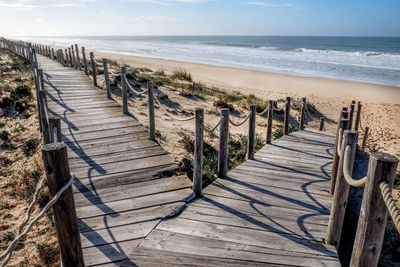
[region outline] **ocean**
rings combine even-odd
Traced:
[[[68,46],[76,43],[89,49],[105,52],[145,57],[158,58],[246,69],[310,77],[322,77],[395,86],[400,87],[400,37],[324,37],[290,36],[89,36],[76,37],[66,36],[64,37],[28,37],[20,39],[46,44]]]

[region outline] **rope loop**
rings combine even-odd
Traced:
[[[287,104],[287,101],[285,101],[285,102],[281,108],[277,108],[273,107],[273,110],[277,112],[282,111]]]
[[[205,131],[211,134],[212,133],[214,132],[221,123],[222,121],[222,117],[214,126],[210,128],[204,127]]]
[[[395,200],[393,198],[391,190],[389,184],[385,181],[383,181],[379,183],[380,190],[386,206],[392,219],[395,226],[398,232],[400,233],[400,213],[399,209],[396,204]]]
[[[237,123],[233,122],[230,117],[229,119],[229,123],[233,124],[232,125],[237,127],[242,125],[243,124],[250,118],[251,113],[250,111],[247,115],[241,122]]]
[[[123,74],[122,77],[125,81],[125,82],[128,86],[128,88],[136,94],[139,95],[146,93],[149,89],[149,85],[148,88],[146,90],[142,91],[140,91],[140,92],[134,89],[129,82],[127,76],[126,78],[126,74]]]
[[[270,106],[269,105],[261,112],[256,114],[262,116],[269,110]]]
[[[352,171],[350,167],[351,166],[350,161],[352,151],[352,147],[351,145],[347,145],[345,149],[343,163],[343,171],[344,177],[348,184],[354,187],[362,187],[365,185],[367,178],[368,177],[363,177],[362,179],[356,180],[352,178],[352,174],[351,173]]]

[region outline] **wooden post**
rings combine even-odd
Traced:
[[[52,53],[52,60],[54,60],[54,48],[51,49]]]
[[[103,59],[104,79],[105,77],[106,94],[108,99],[111,99],[111,91],[109,79],[108,66],[108,64],[107,59]]]
[[[69,50],[65,49],[65,62],[64,66],[66,66],[66,67],[70,64],[69,61],[68,51]]]
[[[367,126],[366,125],[362,141],[361,151],[364,152],[365,152],[365,149],[368,136],[369,132],[369,127]]]
[[[60,118],[50,117],[49,118],[49,142],[52,143],[58,142],[62,142],[61,131],[61,125]]]
[[[148,96],[149,118],[149,136],[150,140],[156,140],[155,133],[155,122],[154,103],[154,96],[152,91],[152,87],[150,83],[151,82],[147,82]]]
[[[355,121],[354,130],[357,131],[359,130],[360,118],[361,120],[360,116],[361,118],[361,110],[362,106],[360,102],[361,101],[358,101],[357,106],[356,120]]]
[[[370,157],[367,176],[357,229],[356,235],[353,248],[350,266],[358,267],[367,266],[377,266],[380,257],[388,214],[388,210],[387,208],[379,187],[379,182],[386,181],[392,189],[398,164],[398,159],[394,156],[380,152],[374,152]]]
[[[125,67],[121,67],[121,78],[122,96],[122,106],[123,114],[128,114],[128,104],[127,87],[126,81],[125,79],[126,69]]]
[[[77,223],[77,219],[72,187],[71,185],[60,197],[57,202],[53,205],[53,212],[58,240],[59,244],[62,263],[63,267],[81,267],[85,266],[84,263],[83,255],[79,231]],[[47,182],[51,196],[54,197],[59,190],[68,182],[71,176],[68,163],[67,148],[64,143],[51,143],[42,147],[42,156],[46,172]]]
[[[50,142],[49,131],[49,126],[48,117],[47,106],[46,91],[42,90],[40,90],[39,93],[39,98],[41,117],[42,132],[43,138],[43,142],[44,144],[48,144]]]
[[[250,104],[250,109],[249,126],[248,135],[247,150],[247,154],[246,158],[251,160],[254,159],[254,151],[255,141],[255,137],[256,109],[256,105],[252,104],[251,106]]]
[[[349,122],[350,120],[349,125],[349,129],[350,131],[353,127],[354,112],[355,108],[355,101],[353,100],[350,107]]]
[[[194,156],[194,162],[193,185],[193,190],[198,198],[202,196],[202,182],[203,160],[203,146],[204,124],[204,108],[196,108],[195,113],[195,133]]]
[[[324,131],[324,117],[322,117],[321,116],[320,121],[319,131]]]
[[[80,59],[78,46],[79,45],[75,44],[76,57],[77,61],[77,66],[79,70],[82,70]]]
[[[300,123],[299,121],[300,126],[300,130],[304,130],[304,123],[305,115],[306,103],[306,99],[304,96],[302,99],[302,103],[300,117]]]
[[[94,53],[92,52],[90,52],[90,57],[92,70],[93,80],[94,86],[98,87],[97,86],[97,82],[96,71],[96,66],[94,60]]]
[[[228,149],[229,127],[229,108],[225,108],[221,109],[221,118],[220,131],[219,142],[218,163],[218,177],[223,178],[225,178],[227,174],[228,164]]]
[[[77,69],[77,64],[75,54],[74,47],[75,46],[71,45],[72,56],[73,66],[74,69]]]
[[[40,132],[42,132],[41,115],[40,104],[39,95],[40,85],[39,70],[35,68],[33,70],[34,74],[36,93],[37,106],[38,114],[39,124]]]
[[[270,99],[269,104],[268,116],[267,129],[266,140],[267,144],[271,144],[272,140],[272,135],[273,117],[273,111],[274,101]]]
[[[334,193],[336,180],[338,164],[339,160],[339,156],[337,152],[338,150],[338,146],[339,132],[340,128],[344,130],[348,129],[347,128],[348,120],[348,113],[347,108],[343,107],[341,113],[338,124],[336,133],[336,137],[333,154],[333,158],[331,174],[330,190],[329,191],[330,195],[333,195]]]
[[[73,68],[74,67],[73,62],[71,51],[71,50],[70,46],[68,49],[69,55],[69,59],[70,67]]]
[[[290,107],[291,97],[287,97],[286,100],[287,98],[286,107],[285,105],[284,127],[284,135],[288,135],[289,131],[289,125],[290,111]]]
[[[85,75],[88,75],[88,70],[86,56],[85,51],[85,47],[82,47],[82,53],[83,61],[84,65]]]
[[[352,172],[356,151],[357,144],[358,132],[349,130],[345,130],[343,136],[342,146],[340,147],[341,155],[337,174],[337,178],[332,206],[331,210],[331,214],[329,219],[327,239],[326,238],[327,243],[336,246],[338,249],[340,242],[340,238],[345,214],[350,186],[345,179],[343,171],[344,167],[344,157],[345,149],[347,145],[352,145],[352,153],[350,159],[350,175]]]

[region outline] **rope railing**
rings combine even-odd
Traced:
[[[92,59],[94,63],[98,66],[103,66],[103,64],[96,61],[94,57]]]
[[[351,145],[347,145],[345,149],[343,161],[343,171],[344,177],[346,181],[350,186],[357,187],[362,187],[365,185],[367,178],[366,176],[358,180],[353,179],[352,176],[350,167],[351,165],[350,163],[352,151],[352,147]]]
[[[149,89],[154,97],[154,98],[159,106],[166,115],[175,120],[180,121],[187,121],[191,120],[195,118],[195,115],[185,118],[179,118],[170,113],[169,111],[165,109],[160,101],[156,95],[153,91],[152,89]]]
[[[122,74],[122,79],[124,79],[128,88],[129,89],[135,93],[135,94],[140,95],[146,93],[147,93],[148,89],[149,91],[150,86],[149,85],[146,87],[148,88],[142,91],[138,91],[134,89],[128,80],[128,79],[125,74]]]
[[[282,111],[285,107],[287,105],[287,101],[285,101],[283,105],[281,106],[283,107],[277,108],[273,107],[273,110],[277,112]]]
[[[18,243],[23,237],[27,235],[37,221],[41,219],[52,206],[56,203],[63,193],[64,192],[71,186],[74,180],[74,176],[71,175],[70,179],[68,181],[56,194],[48,203],[43,209],[32,221],[26,228],[23,232],[18,235],[8,247],[4,253],[0,255],[0,260],[2,260],[6,257],[7,257],[5,261],[0,265],[1,267],[6,266],[6,265],[9,261],[11,258],[12,254],[16,247]],[[39,194],[41,187],[38,187],[37,192],[36,190],[35,195]],[[34,203],[33,201],[31,205],[33,205],[37,200],[37,196]],[[26,217],[23,221],[23,223],[26,223]],[[31,212],[31,209],[28,208],[28,212]],[[28,215],[31,216],[27,214],[28,219],[29,219]]]
[[[338,134],[338,143],[337,148],[338,146],[337,153],[340,158],[341,156],[341,151],[343,136],[343,128],[340,128]]]
[[[263,111],[259,113],[257,111],[257,115],[262,116],[269,111],[270,106],[268,105]]]
[[[250,117],[251,113],[250,111],[243,120],[238,123],[236,123],[229,118],[229,123],[236,127],[243,125]]]
[[[399,209],[396,204],[395,200],[393,198],[391,189],[389,185],[386,181],[383,181],[379,183],[380,190],[386,206],[392,219],[395,226],[398,232],[400,233],[400,213]]]
[[[211,134],[212,133],[216,130],[221,123],[222,121],[222,117],[214,126],[210,128],[206,127],[204,127],[205,131],[206,131]]]

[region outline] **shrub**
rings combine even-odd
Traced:
[[[14,100],[9,97],[3,97],[0,102],[0,108],[3,108],[1,109],[12,107],[14,103]]]
[[[219,108],[229,108],[229,110],[234,110],[234,108],[232,104],[230,104],[225,100],[224,100],[221,96],[218,100],[214,101],[213,106]]]
[[[24,154],[27,156],[31,156],[36,149],[39,143],[37,140],[33,139],[30,139],[25,142],[23,150],[24,150]]]
[[[10,96],[12,99],[17,100],[23,98],[27,98],[31,97],[30,87],[26,85],[21,85],[19,86],[18,86],[10,92]]]
[[[16,111],[21,112],[25,111],[27,108],[27,106],[26,106],[24,101],[20,99],[19,99],[14,102],[14,106]]]
[[[281,128],[279,129],[272,134],[273,138],[273,140],[274,140],[278,139],[284,135],[284,130],[285,129]],[[289,126],[288,132],[291,133],[299,130],[298,127],[294,126]]]
[[[40,258],[43,263],[47,266],[54,263],[58,261],[59,254],[59,250],[56,246],[55,244],[43,243],[45,244],[37,244],[36,247]]]
[[[4,234],[3,233],[2,240],[3,242],[7,244],[8,243],[12,241],[13,239],[14,241],[15,234],[12,232],[9,231],[7,232]]]
[[[1,130],[3,131],[0,131],[0,139],[4,141],[8,140],[9,138],[9,132],[5,130]]]
[[[41,192],[40,193],[37,200],[38,203],[40,208],[42,209],[48,204],[51,199],[50,193],[48,189],[45,190]]]

